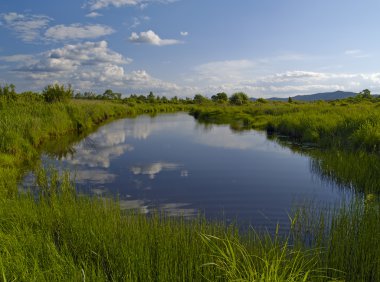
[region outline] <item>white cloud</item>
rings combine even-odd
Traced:
[[[68,83],[72,84],[75,89],[82,91],[98,91],[101,93],[106,89],[111,88],[116,91],[127,94],[136,93],[145,93],[152,91],[161,95],[178,95],[181,89],[178,85],[158,79],[153,77],[144,70],[137,70],[126,72],[124,67],[133,61],[125,57],[109,48],[106,41],[100,41],[98,42],[87,42],[75,44],[67,44],[60,48],[53,49],[34,55],[26,55],[22,54],[0,57],[0,61],[6,62],[8,69],[13,69],[8,73],[13,79],[17,78],[18,89],[22,88],[30,90],[40,89],[45,86],[54,82],[67,84]]]
[[[45,33],[45,38],[57,41],[61,40],[62,41],[74,39],[84,39],[95,38],[111,34],[115,32],[111,27],[104,25],[96,24],[92,25],[72,24],[68,26],[62,25],[58,25],[48,28]]]
[[[194,68],[194,72],[186,75],[184,81],[189,85],[197,85],[197,91],[209,96],[222,91],[230,94],[236,92],[242,91],[253,97],[285,97],[302,94],[310,94],[314,93],[341,90],[358,92],[366,88],[370,89],[374,92],[380,92],[380,73],[353,73],[309,71],[300,69],[298,70],[287,70],[276,72],[276,69],[286,68],[291,64],[287,61],[300,60],[298,56],[293,58],[285,57],[278,57],[270,59],[245,60],[216,61],[200,65]],[[359,52],[350,52],[356,54]]]
[[[85,5],[87,8],[88,6],[90,10],[97,10],[106,8],[111,6],[119,8],[119,7],[126,6],[136,6],[141,8],[142,9],[146,8],[149,3],[159,3],[166,4],[174,2],[178,0],[89,0]]]
[[[158,46],[173,45],[182,43],[181,41],[173,39],[161,39],[154,31],[150,30],[149,30],[145,32],[141,32],[138,34],[134,32],[133,32],[129,38],[130,41],[136,43],[145,43]]]
[[[108,64],[126,64],[131,62],[131,59],[125,58],[120,54],[109,49],[106,41],[102,41],[98,42],[86,42],[73,45],[72,44],[68,44],[61,48],[53,49],[40,54],[31,62],[27,62],[21,65],[17,70],[21,71],[36,72],[46,72],[73,71],[82,66],[96,66]]]
[[[133,17],[132,19],[132,23],[126,23],[127,26],[129,26],[129,29],[133,29],[136,28],[144,22],[149,21],[150,19],[150,17],[146,16],[142,16],[140,17]]]
[[[26,42],[33,42],[41,38],[41,31],[47,27],[49,23],[52,19],[50,17],[43,15],[38,15],[20,14],[13,12],[10,13],[2,14],[1,13],[0,18],[3,22],[3,25],[14,32],[17,36],[17,37]]]
[[[182,36],[188,36],[189,33],[186,31],[181,31],[180,34]]]
[[[102,16],[103,15],[97,12],[91,12],[85,15],[85,16],[90,18],[94,18]]]
[[[347,50],[343,53],[346,55],[354,58],[366,58],[370,57],[370,54],[368,54],[363,51],[359,49],[350,49],[352,50]]]

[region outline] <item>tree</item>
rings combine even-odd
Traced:
[[[292,103],[293,101],[293,100],[290,96],[288,99],[288,103]]]
[[[202,95],[200,94],[196,94],[193,99],[193,102],[196,104],[203,104],[209,101],[208,100],[208,99]]]
[[[234,93],[229,99],[231,104],[236,105],[240,105],[247,104],[249,99],[248,97],[245,93],[241,92],[236,92],[238,93]]]
[[[371,91],[367,89],[365,89],[359,93],[358,96],[362,98],[370,98],[368,99],[372,98],[371,93]]]
[[[72,98],[73,98],[73,91],[70,84],[67,88],[63,85],[55,84],[53,85],[49,85],[45,87],[42,93],[43,96],[45,101],[49,103],[58,102],[65,102]]]
[[[149,94],[147,97],[148,102],[151,103],[155,103],[156,99],[155,100],[155,96],[151,90]]]
[[[102,96],[103,99],[116,100],[121,99],[121,93],[116,93],[111,90],[112,89],[109,89],[105,90],[105,91]]]
[[[221,93],[217,93],[217,94],[212,96],[211,99],[213,102],[220,103],[226,103],[228,101],[228,97],[226,93],[222,92]]]
[[[171,98],[170,101],[172,103],[173,103],[177,104],[179,101],[177,96],[175,96]]]
[[[7,85],[9,84],[5,84],[2,88],[0,84],[0,97],[4,97],[8,100],[15,100],[17,97],[17,95],[15,91],[15,85],[13,84]]]

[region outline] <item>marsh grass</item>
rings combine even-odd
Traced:
[[[54,170],[47,171],[41,170],[37,175],[38,193],[19,194],[17,198],[0,199],[0,273],[3,281],[205,281],[324,281],[338,277],[340,273],[327,268],[321,248],[305,248],[302,242],[290,242],[290,236],[279,236],[278,228],[275,235],[267,233],[257,233],[253,230],[242,235],[234,225],[229,226],[224,223],[207,221],[201,216],[191,219],[180,217],[169,217],[162,213],[154,212],[148,216],[132,211],[122,210],[118,200],[99,197],[80,196],[76,193],[73,181],[68,173],[59,174]],[[342,255],[339,251],[333,254]]]
[[[268,133],[278,133],[292,138],[293,140],[305,143],[314,143],[323,148],[338,148],[346,150],[358,150],[380,154],[380,99],[366,100],[347,100],[328,102],[321,101],[305,103],[287,103],[283,102],[253,103],[242,106],[229,106],[225,105],[196,107],[192,109],[190,113],[201,122],[223,124],[230,124],[233,129],[263,129],[268,131]]]
[[[201,217],[188,220],[182,217],[173,218],[157,212],[147,216],[131,211],[122,211],[119,200],[76,195],[73,182],[68,174],[60,176],[55,172],[40,171],[37,178],[38,193],[18,193],[17,185],[23,172],[21,168],[35,163],[41,149],[48,140],[70,133],[83,133],[110,119],[141,114],[188,110],[202,122],[229,123],[234,130],[259,128],[287,135],[301,142],[312,142],[326,148],[370,154],[369,166],[375,166],[374,173],[366,174],[366,168],[359,165],[345,166],[341,164],[346,159],[353,163],[358,158],[354,155],[337,158],[343,154],[314,156],[317,161],[314,167],[320,174],[351,183],[368,183],[376,186],[379,143],[379,105],[378,101],[295,103],[256,103],[243,106],[206,106],[189,109],[194,106],[177,104],[153,105],[125,105],[115,102],[79,100],[48,104],[40,100],[38,95],[27,95],[9,99],[0,99],[0,276],[3,281],[287,281],[380,281],[380,207],[376,189],[359,190],[364,196],[331,210],[310,209],[298,210],[291,219],[291,232],[286,236],[251,231],[241,235],[235,226],[229,226],[221,222],[209,222]],[[373,177],[376,181],[365,181],[365,177]],[[368,159],[362,156],[363,164]]]

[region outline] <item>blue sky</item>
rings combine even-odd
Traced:
[[[126,94],[155,92],[160,95],[194,96],[197,92],[209,96],[222,91],[230,93],[242,91],[253,97],[289,96],[339,90],[358,91],[368,88],[376,93],[380,93],[380,16],[380,1],[326,0],[313,1],[297,0],[115,0],[68,0],[64,1],[20,0],[7,1],[0,0],[0,83],[15,83],[17,90],[40,90],[45,86],[54,82],[70,84],[78,91],[94,91],[100,93],[109,88]]]

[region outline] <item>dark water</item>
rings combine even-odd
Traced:
[[[261,226],[273,225],[278,222],[283,225],[288,225],[288,214],[294,205],[310,201],[326,203],[333,203],[342,197],[343,191],[335,186],[333,182],[324,180],[311,169],[309,158],[267,139],[265,134],[257,131],[234,132],[227,126],[207,126],[199,124],[189,115],[181,113],[154,117],[142,116],[132,119],[125,119],[105,125],[72,147],[64,157],[43,155],[44,165],[52,164],[63,169],[68,168],[75,172],[79,190],[84,193],[119,197],[124,208],[134,208],[147,213],[155,209],[160,209],[171,215],[193,216],[201,212],[208,218],[216,218]]]

